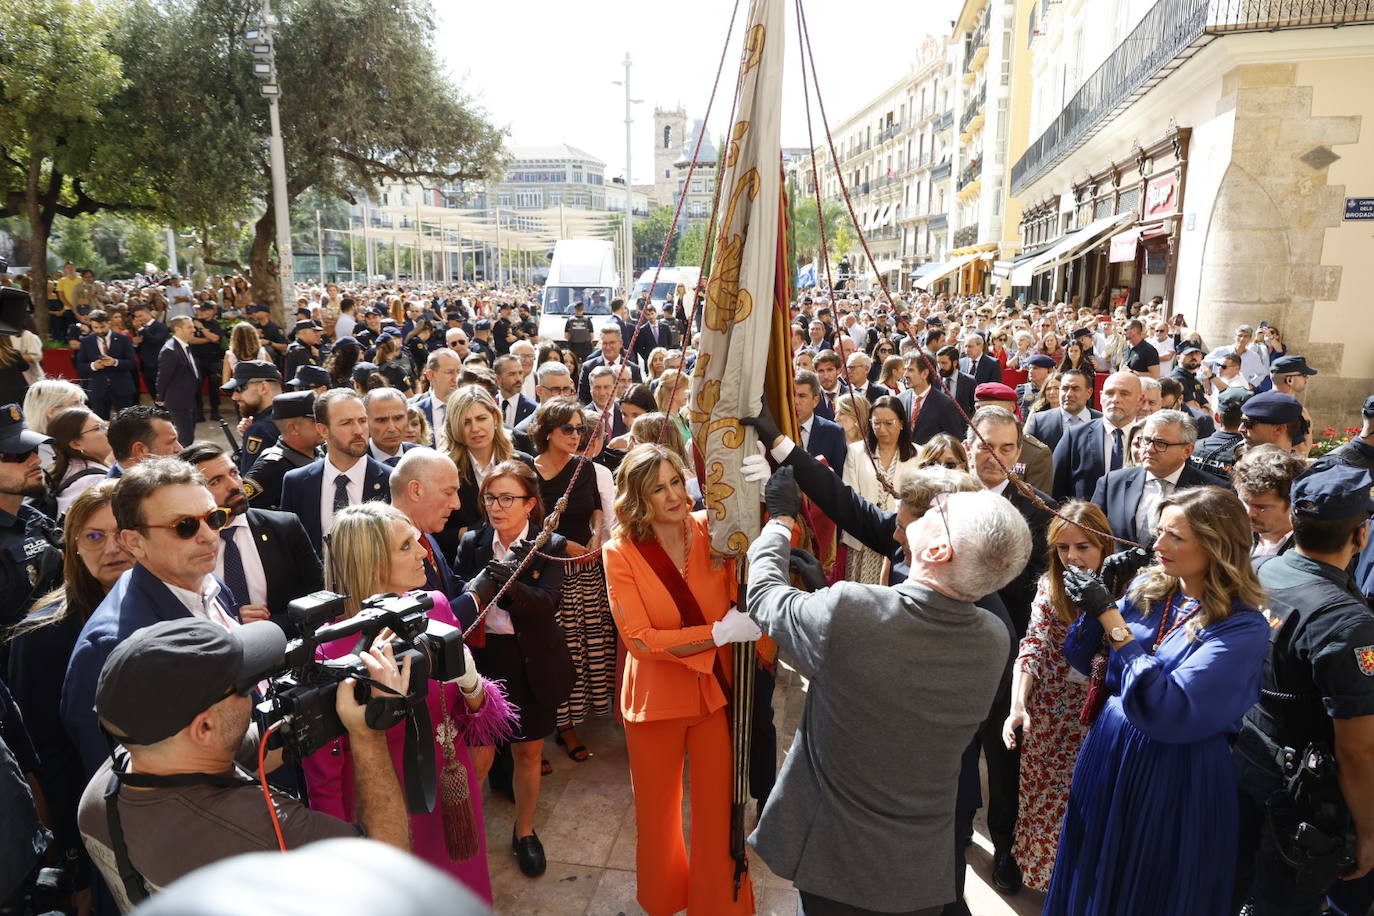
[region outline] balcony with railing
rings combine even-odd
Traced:
[[[880,176],[871,180],[868,184],[872,192],[875,193],[889,189],[899,185],[902,180],[898,174]]]
[[[960,118],[959,127],[961,135],[972,132],[977,126],[972,123],[983,112],[986,102],[987,90],[986,82],[972,97]]]
[[[960,191],[981,176],[982,170],[982,157],[978,157],[971,160],[962,168],[956,183],[956,191]]]
[[[952,172],[952,163],[948,160],[946,160],[932,167],[930,175],[932,181],[938,181],[949,177]]]
[[[946,110],[938,115],[934,121],[932,128],[936,133],[951,126],[953,122],[953,110]]]
[[[872,142],[865,142],[861,143],[857,143],[843,154],[843,161],[848,161],[868,151],[872,146]]]
[[[927,223],[927,227],[928,231],[942,230],[948,227],[948,214],[944,213],[937,213],[931,215]]]
[[[1040,137],[1033,141],[1011,170],[1011,191],[1016,194],[1061,162],[1129,106],[1170,75],[1202,47],[1223,35],[1234,33],[1374,24],[1374,0],[1158,0],[1134,29],[1082,85]]]
[[[892,225],[869,230],[864,233],[866,239],[871,242],[890,240],[898,237],[900,233],[899,227]]]
[[[991,5],[985,8],[980,21],[973,31],[967,36],[965,44],[965,60],[964,71],[965,75],[976,73],[986,61],[988,54],[988,46],[987,35],[991,21]]]
[[[962,228],[955,231],[952,244],[954,248],[962,248],[974,245],[978,242],[978,224],[974,224]]]
[[[876,142],[880,144],[888,141],[894,138],[907,129],[909,122],[905,121],[891,123],[883,127],[879,132]]]

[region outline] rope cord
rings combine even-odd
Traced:
[[[1071,525],[1118,543],[1143,549],[1144,545],[1066,518],[1040,498],[1035,490],[1007,467],[990,447],[980,431],[973,425],[969,416],[955,398],[927,352],[918,345],[917,351],[929,370],[932,379],[938,379],[941,387],[967,425],[969,430],[996,461],[1005,478],[1035,505]],[[843,174],[838,166],[839,160],[817,82],[817,105],[825,135],[845,204],[869,263],[873,268],[883,296],[894,313],[896,308],[889,288],[873,257],[867,240],[858,222]],[[795,0],[799,33],[804,45],[805,57],[809,60],[812,78],[816,79],[816,69],[803,0]]]

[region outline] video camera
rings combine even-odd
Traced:
[[[360,702],[366,698],[370,676],[360,657],[385,629],[394,634],[391,643],[398,667],[411,659],[411,679],[404,697],[393,696],[374,690],[366,701],[368,725],[382,731],[410,717],[413,731],[426,737],[417,743],[416,752],[429,751],[431,784],[433,771],[428,709],[425,703],[429,680],[444,682],[463,676],[465,666],[462,630],[427,616],[434,603],[425,593],[376,595],[366,600],[354,616],[332,624],[344,611],[345,597],[328,591],[318,591],[289,603],[288,614],[302,636],[289,642],[280,666],[266,676],[271,686],[257,709],[264,728],[275,726],[268,747],[282,747],[289,758],[302,759],[346,732],[335,707],[338,686],[345,678],[355,678]],[[334,659],[317,658],[317,647],[355,634],[359,639],[350,654]],[[408,767],[416,760],[408,753]]]

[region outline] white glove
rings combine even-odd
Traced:
[[[474,693],[481,680],[481,676],[476,667],[475,662],[468,646],[463,644],[464,673],[454,681],[462,692],[468,694]]]
[[[762,635],[762,631],[752,619],[733,605],[722,619],[712,624],[712,637],[717,647],[732,643],[757,641]]]
[[[766,448],[762,443],[758,443],[758,454],[744,458],[741,465],[741,473],[744,481],[757,482],[766,481],[772,472],[766,457]]]

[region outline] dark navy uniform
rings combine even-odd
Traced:
[[[28,502],[20,503],[16,514],[0,509],[0,632],[29,613],[36,599],[63,582],[62,531],[59,525]],[[25,467],[37,468],[35,453],[41,445],[52,442],[51,438],[28,430],[18,404],[0,406],[0,452],[27,456]],[[0,664],[8,650],[0,643]]]
[[[1191,459],[1199,468],[1211,474],[1229,479],[1232,469],[1237,461],[1236,448],[1245,442],[1244,437],[1239,433],[1220,430],[1197,443]]]
[[[283,378],[288,379],[293,377],[301,366],[322,366],[325,355],[324,348],[319,346],[311,347],[299,341],[290,344],[286,351],[282,373]]]
[[[242,446],[242,459],[240,463],[240,473],[247,473],[267,448],[277,443],[280,433],[275,421],[272,407],[269,406],[253,418],[251,425],[245,431]]]
[[[1020,413],[1023,418],[1027,417],[1031,406],[1040,393],[1031,382],[1026,382],[1016,386],[1015,392],[1020,409]]]
[[[565,321],[564,338],[579,360],[585,360],[593,348],[592,338],[593,330],[592,320],[584,314],[574,314]]]
[[[1347,572],[1294,550],[1261,564],[1258,577],[1269,593],[1270,648],[1264,668],[1259,702],[1247,713],[1235,749],[1242,808],[1241,889],[1249,888],[1258,914],[1311,914],[1319,912],[1327,887],[1303,887],[1280,854],[1266,816],[1265,804],[1281,786],[1280,753],[1285,747],[1302,755],[1310,745],[1319,745],[1330,755],[1335,747],[1332,719],[1349,719],[1374,715],[1374,611],[1365,603]],[[1369,495],[1370,477],[1365,470],[1318,465],[1294,482],[1292,497],[1295,516],[1334,520],[1374,509]],[[1367,882],[1334,881],[1330,890],[1334,895],[1368,896]],[[1356,910],[1364,913],[1370,901],[1363,898]]]
[[[306,455],[278,441],[261,452],[243,479],[245,491],[249,498],[250,506],[263,509],[277,509],[280,502],[282,483],[285,474],[294,469],[306,466],[314,460],[315,455]]]
[[[1190,372],[1180,366],[1173,369],[1169,376],[1179,382],[1182,387],[1182,402],[1193,402],[1199,405],[1207,405],[1207,400],[1204,385],[1194,372]]]

